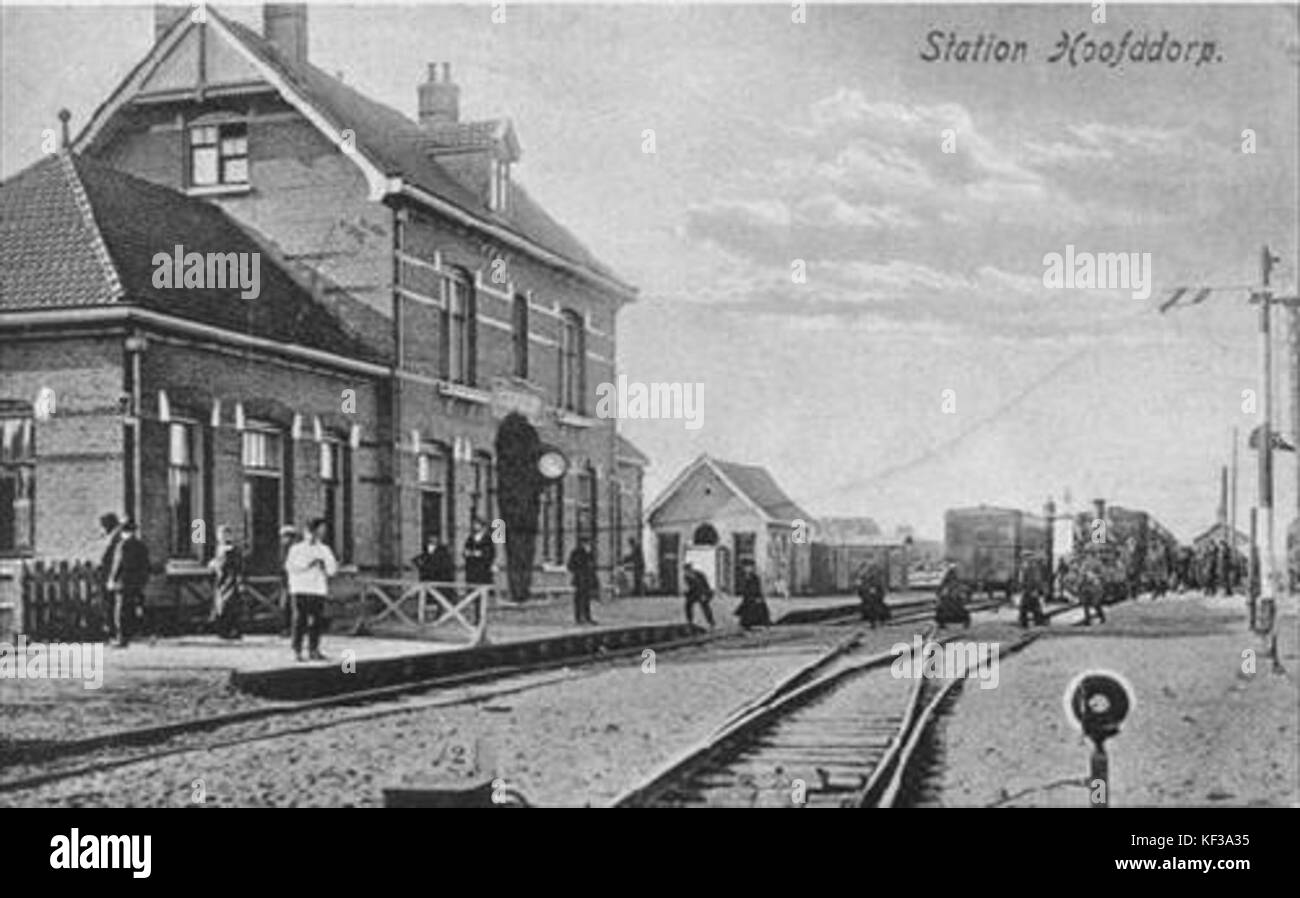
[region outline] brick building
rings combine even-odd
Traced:
[[[465,123],[448,66],[430,66],[425,84],[413,85],[419,121],[376,103],[307,60],[307,11],[302,5],[267,4],[261,35],[209,8],[200,22],[185,7],[155,6],[156,41],[148,54],[107,97],[69,147],[0,186],[0,556],[88,557],[99,545],[95,517],[109,509],[137,516],[152,554],[178,577],[207,557],[212,540],[197,542],[194,534],[229,522],[253,550],[255,568],[271,570],[273,535],[280,525],[321,514],[333,521],[332,539],[342,558],[362,571],[395,572],[433,535],[460,547],[474,517],[496,518],[495,440],[501,418],[517,411],[569,458],[569,472],[543,496],[538,553],[540,584],[568,582],[562,565],[578,534],[592,536],[602,579],[609,582],[628,541],[640,529],[643,456],[593,413],[596,384],[614,379],[616,313],[636,294],[532,201],[510,174],[522,151],[509,119]],[[180,245],[188,252],[261,254],[261,296],[243,299],[237,286],[157,287],[155,257]]]
[[[783,491],[766,468],[725,461],[702,455],[686,466],[646,510],[647,526],[653,531],[655,568],[661,592],[676,593],[682,588],[680,570],[687,561],[706,576],[715,589],[732,593],[745,560],[752,560],[766,594],[794,594],[807,592],[811,585],[810,544],[817,523]]]

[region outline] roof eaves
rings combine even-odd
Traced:
[[[93,207],[86,192],[70,152],[63,150],[58,155],[60,166],[68,185],[69,190],[89,232],[93,251],[99,261],[108,285],[108,302],[117,302],[125,295],[120,276],[110,254],[106,243],[95,219]]]

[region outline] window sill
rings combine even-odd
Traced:
[[[584,428],[592,428],[598,426],[598,419],[587,416],[566,410],[557,410],[556,415],[557,420],[560,424],[573,427]]]
[[[192,559],[170,559],[165,562],[164,569],[165,575],[169,577],[176,576],[196,576],[202,574],[211,574],[205,563]]]
[[[251,192],[251,184],[225,184],[198,186],[191,186],[184,191],[187,196],[194,197],[247,194]]]
[[[562,574],[567,573],[567,569],[565,565],[546,562],[542,562],[540,565],[540,569],[543,573],[554,574]]]
[[[481,404],[490,404],[492,396],[489,392],[462,384],[444,381],[440,383],[439,389],[442,394],[447,396]]]

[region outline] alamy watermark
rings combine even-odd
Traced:
[[[103,683],[103,643],[28,643],[25,635],[18,635],[16,645],[0,641],[0,679],[82,679],[85,690],[99,689]]]
[[[703,399],[704,385],[700,383],[653,383],[629,382],[625,375],[619,375],[616,384],[605,382],[596,387],[597,401],[595,411],[597,418],[635,419],[639,418],[684,420],[686,430],[698,430],[703,424]]]
[[[183,245],[177,244],[173,253],[160,252],[153,255],[152,264],[156,267],[151,284],[159,289],[241,289],[241,299],[256,299],[260,293],[260,253],[210,253],[185,252]]]
[[[963,679],[974,674],[978,678],[982,689],[995,689],[999,682],[998,661],[999,643],[953,642],[942,644],[929,640],[924,640],[918,633],[911,643],[895,643],[889,651],[896,657],[891,666],[891,673],[895,678],[916,679]]]
[[[1131,291],[1133,298],[1145,301],[1152,293],[1151,253],[1106,253],[1076,252],[1073,244],[1068,244],[1064,255],[1054,252],[1044,255],[1043,285],[1051,289],[1126,289]]]

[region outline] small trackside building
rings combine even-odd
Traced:
[[[744,560],[753,560],[766,594],[806,593],[811,585],[811,544],[816,522],[782,491],[770,473],[762,467],[719,460],[704,454],[687,465],[647,509],[647,524],[655,539],[654,555],[660,591],[674,594],[682,589],[681,566],[688,562],[705,573],[715,589],[732,593]]]

